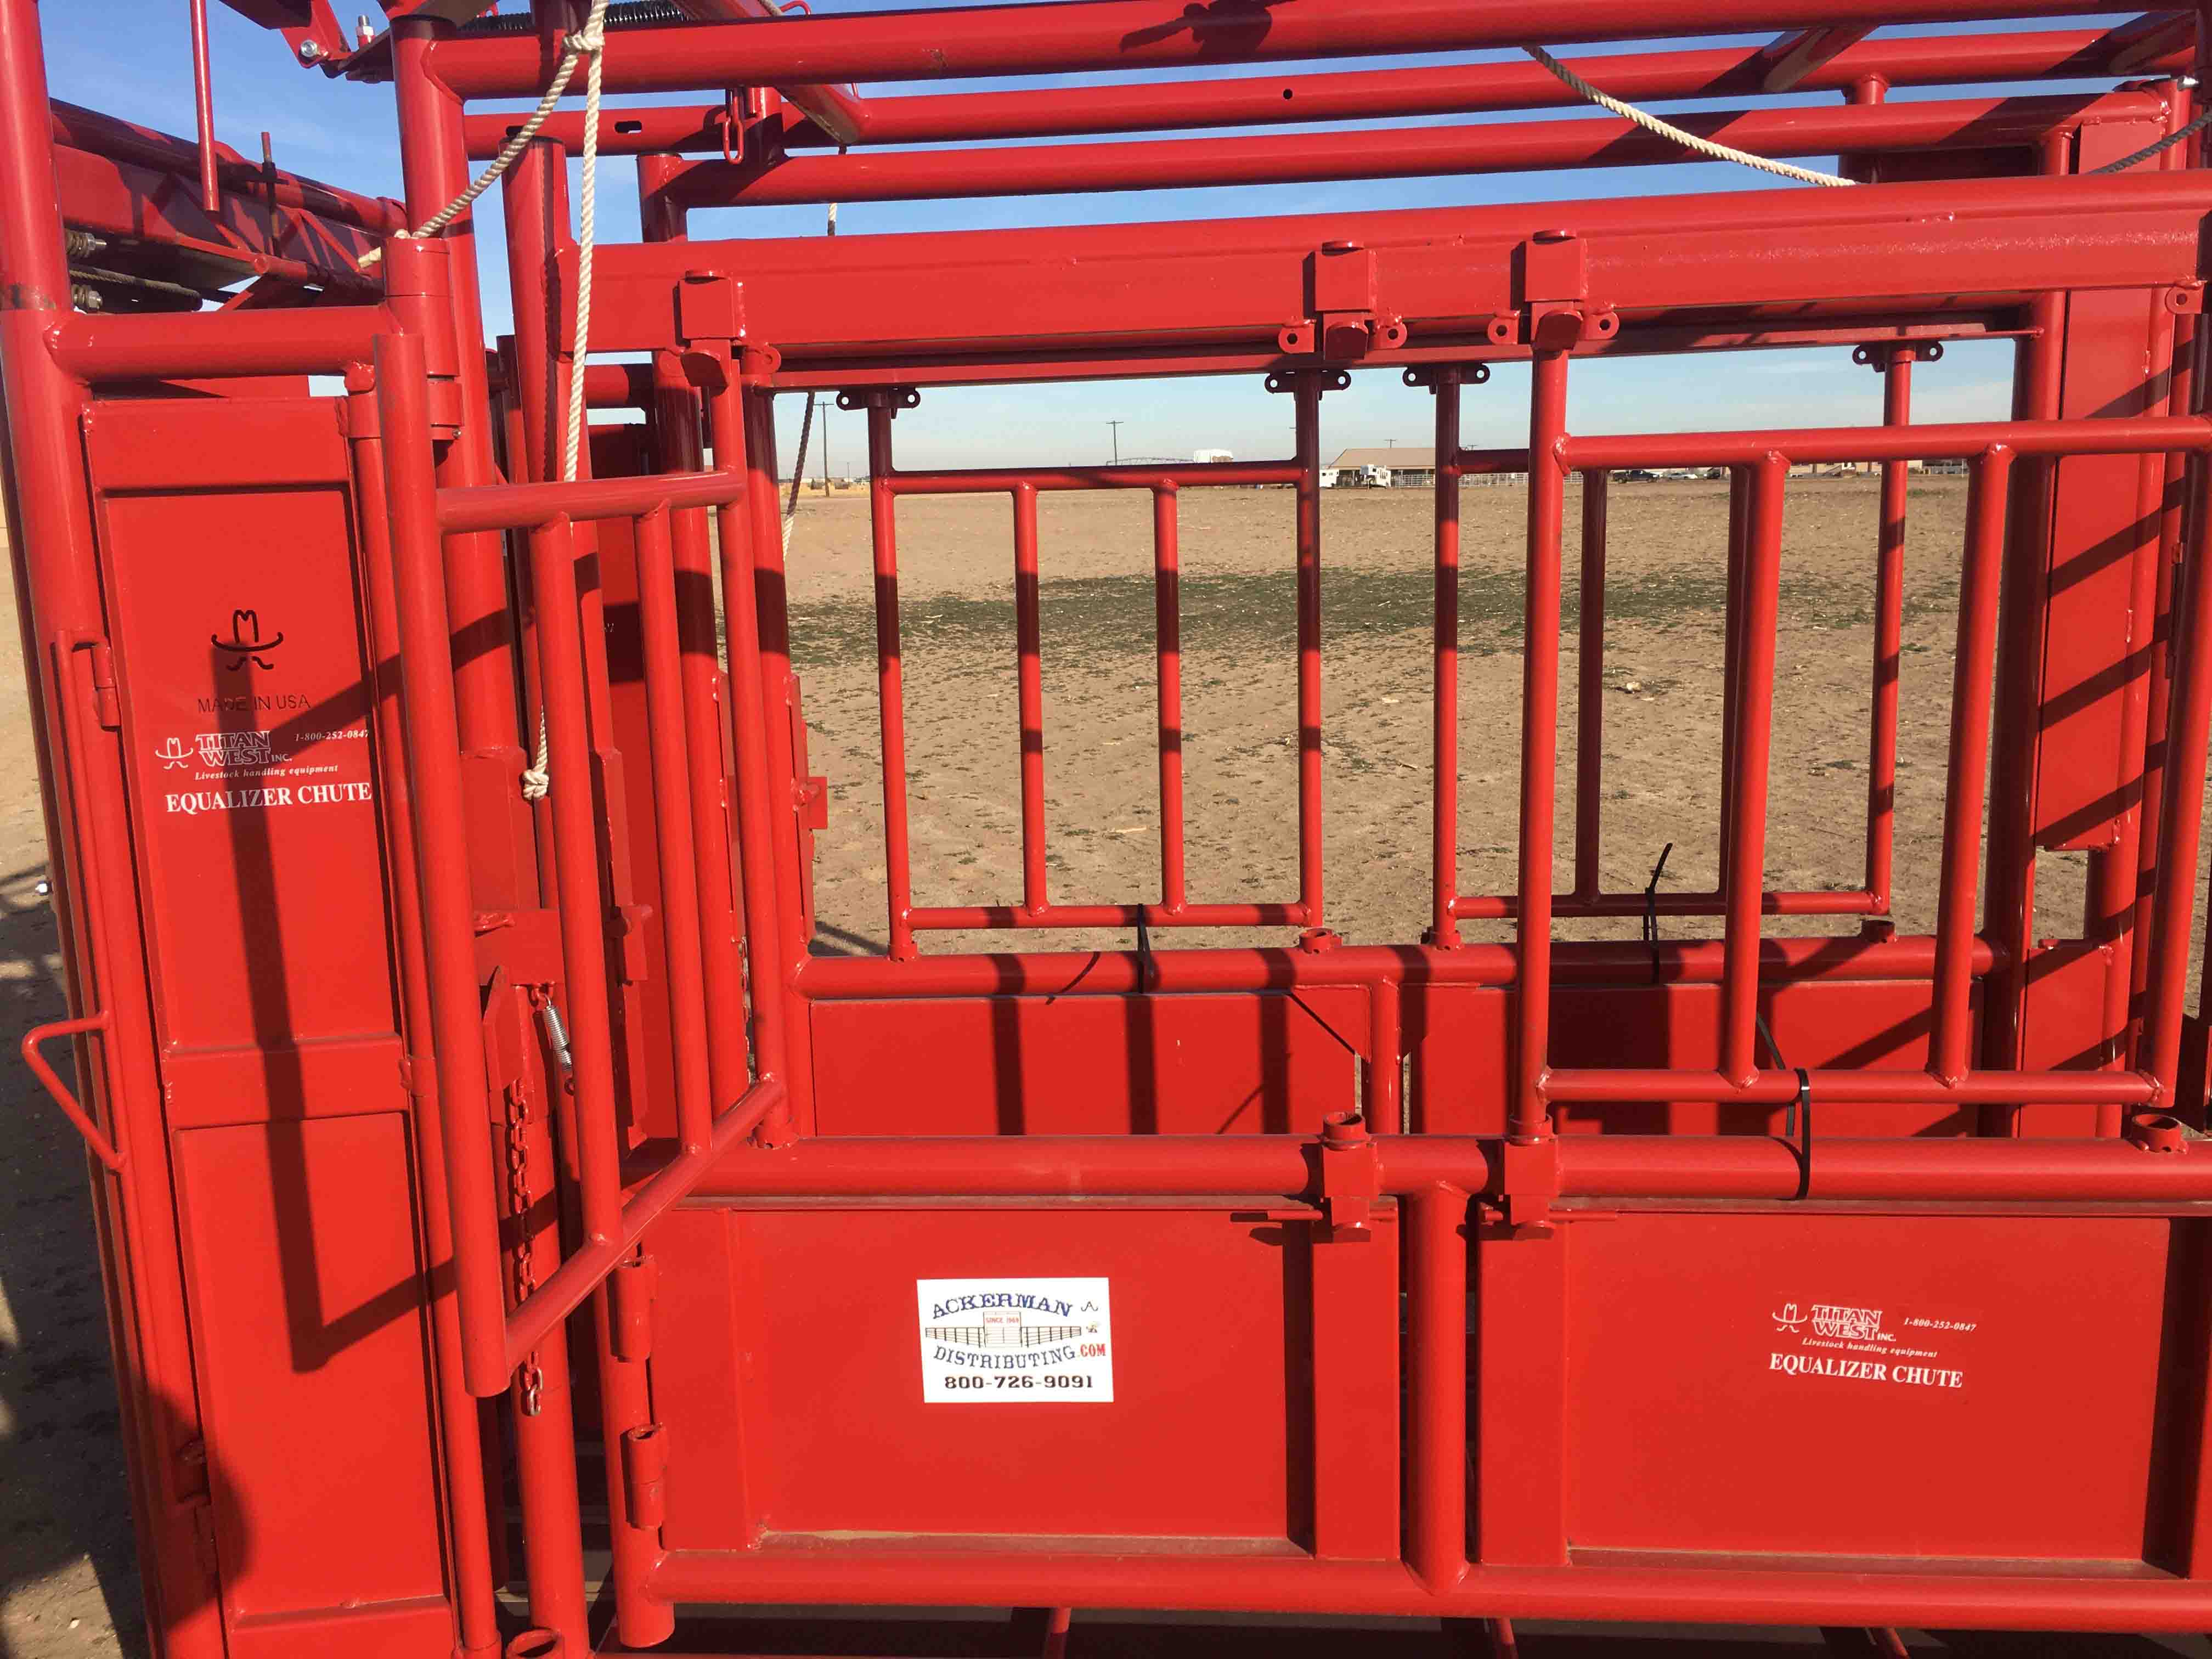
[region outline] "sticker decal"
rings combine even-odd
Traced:
[[[1109,1292],[1108,1279],[994,1277],[917,1280],[923,1399],[926,1403],[1105,1402],[1114,1399]]]
[[[1807,1306],[1785,1299],[1770,1311],[1773,1340],[1768,1352],[1767,1370],[1793,1378],[1832,1379],[1910,1389],[1958,1390],[1966,1387],[1962,1342],[1978,1329],[1978,1320],[1955,1316],[1892,1316],[1886,1322],[1883,1310],[1817,1302]]]

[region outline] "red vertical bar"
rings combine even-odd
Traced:
[[[726,628],[727,675],[734,705],[732,724],[737,758],[742,895],[757,1079],[787,1080],[790,1066],[787,1034],[787,992],[779,865],[769,851],[783,821],[772,794],[773,774],[757,604],[755,535],[761,519],[762,474],[767,472],[766,519],[773,525],[776,511],[772,450],[765,468],[749,452],[749,424],[740,407],[745,395],[735,379],[708,397],[709,436],[718,470],[748,471],[749,496],[718,513],[719,544]],[[760,1132],[771,1143],[789,1138],[788,1107],[780,1102]]]
[[[427,391],[421,346],[411,337],[395,335],[380,340],[376,368],[398,611],[410,795],[414,804],[438,1086],[447,1103],[445,1162],[453,1214],[455,1285],[459,1304],[465,1374],[471,1394],[492,1396],[505,1389],[507,1377],[496,1219],[498,1201],[489,1146],[475,1115],[486,1095],[455,696],[449,674],[449,637],[436,523]]]
[[[1743,467],[1732,467],[1729,471],[1729,509],[1725,585],[1722,741],[1720,775],[1719,855],[1722,870],[1729,868],[1735,823],[1735,777],[1729,757],[1735,738],[1741,696],[1740,672],[1745,550],[1749,518],[1750,471]]]
[[[903,716],[896,516],[896,499],[890,484],[893,465],[890,407],[873,401],[867,410],[871,471],[871,502],[883,798],[885,834],[890,955],[906,959],[917,953],[910,918],[912,902],[906,755]]]
[[[492,1548],[479,1411],[463,1376],[460,1322],[447,1264],[453,1259],[453,1228],[445,1158],[444,1102],[434,1087],[412,1094],[414,1137],[422,1194],[422,1224],[432,1269],[429,1282],[440,1417],[461,1648],[466,1653],[489,1653],[499,1645],[498,1613],[490,1565]],[[380,761],[391,767],[405,753],[405,732],[399,697],[400,642],[381,437],[356,436],[354,443],[356,516],[362,540],[362,581],[374,653],[374,727]],[[410,1050],[430,1039],[432,1018],[411,793],[386,784],[376,790],[392,869],[392,911],[399,961],[403,1012]],[[355,424],[356,434],[374,429],[373,407]],[[356,410],[374,400],[363,393],[353,400]]]
[[[2208,732],[2212,732],[2212,515],[2203,483],[2212,472],[2200,466],[2188,556],[2179,580],[2184,599],[2175,611],[2177,659],[2166,740],[2166,780],[2160,833],[2143,1046],[2143,1067],[2160,1083],[2163,1102],[2175,1102],[2202,830],[2203,797],[2206,781]]]
[[[2001,579],[2005,543],[2005,502],[2013,452],[1997,446],[1972,462],[1954,670],[1936,945],[1930,1071],[1946,1082],[1961,1078],[1972,1066],[1972,969],[1978,893],[1976,871],[1987,788]]]
[[[1756,1024],[1759,985],[1759,962],[1765,850],[1784,501],[1788,461],[1776,453],[1748,471],[1741,615],[1738,629],[1740,690],[1724,761],[1733,784],[1734,821],[1723,873],[1725,923],[1722,998],[1721,1069],[1732,1080],[1748,1083],[1759,1069]]]
[[[211,216],[220,213],[222,204],[218,173],[212,99],[211,70],[209,46],[207,0],[190,0],[190,25],[193,61],[200,201],[204,211]]]
[[[1402,1085],[1403,1065],[1400,987],[1395,979],[1377,979],[1369,986],[1370,1030],[1363,1098],[1363,1114],[1371,1132],[1390,1133],[1406,1130]]]
[[[1170,912],[1181,910],[1186,902],[1182,685],[1181,670],[1178,495],[1172,483],[1155,488],[1153,520],[1161,872],[1163,906]]]
[[[538,603],[538,635],[554,784],[549,795],[558,884],[559,918],[580,1135],[575,1152],[584,1235],[592,1244],[611,1241],[620,1233],[621,1188],[606,957],[608,903],[600,882],[598,830],[599,805],[592,786],[592,738],[572,526],[562,517],[529,532],[531,571]]]
[[[2178,575],[2185,540],[2183,502],[2187,483],[2188,457],[2178,453],[2158,458],[2159,483],[2155,508],[2159,522],[2155,619],[2150,635],[2149,691],[2147,714],[2148,745],[2141,810],[2145,826],[2162,825],[2166,735],[2170,717],[2175,610],[2179,599]],[[2196,318],[2176,319],[2169,381],[2168,413],[2191,411],[2194,397]],[[2139,937],[2148,939],[2154,920],[2153,896],[2159,859],[2157,835],[2145,834],[2139,848],[2136,927]],[[2134,992],[2139,998],[2147,988],[2149,966],[2148,952],[2136,952]]]
[[[1322,610],[1319,485],[1319,410],[1322,390],[1318,374],[1303,373],[1294,378],[1297,460],[1301,470],[1296,494],[1299,888],[1304,924],[1315,929],[1323,925],[1323,835],[1322,792]]]
[[[1036,494],[1026,483],[1012,489],[1018,665],[1018,707],[1024,907],[1035,912],[1048,905],[1043,758],[1043,720],[1038,585]]]
[[[1875,578],[1875,627],[1867,815],[1866,889],[1875,897],[1875,914],[1888,915],[1892,902],[1905,549],[1909,473],[1905,461],[1883,463]],[[1899,428],[1910,423],[1911,380],[1916,348],[1906,344],[1875,348],[1885,351],[1884,423]]]
[[[1459,633],[1459,592],[1462,465],[1461,462],[1461,382],[1455,371],[1439,370],[1435,381],[1435,454],[1437,464],[1434,504],[1434,687],[1432,720],[1432,915],[1429,942],[1445,948],[1459,944],[1455,907],[1457,893]]]
[[[1523,703],[1521,768],[1516,1083],[1508,1118],[1509,1133],[1518,1139],[1541,1136],[1548,1125],[1542,1085],[1547,1071],[1551,958],[1565,468],[1557,450],[1565,431],[1568,359],[1564,351],[1540,351],[1533,361],[1523,631]]]
[[[1601,890],[1601,870],[1606,578],[1609,471],[1600,469],[1583,473],[1581,566],[1578,585],[1578,649],[1574,875],[1573,892],[1577,900],[1592,900]]]
[[[736,1100],[746,1086],[743,981],[725,757],[725,701],[721,694],[711,550],[704,511],[675,514],[672,525],[673,581],[682,671],[696,902],[702,944],[710,1092],[717,1109]],[[697,394],[683,380],[674,353],[660,353],[655,358],[655,396],[661,449],[669,464],[691,471],[704,465]]]
[[[1467,1571],[1467,1358],[1468,1246],[1462,1230],[1469,1214],[1465,1193],[1442,1185],[1416,1193],[1407,1200],[1408,1418],[1408,1537],[1412,1566],[1431,1592],[1443,1592],[1458,1583]]]
[[[663,939],[668,985],[678,1137],[685,1151],[700,1150],[708,1145],[714,1103],[708,1059],[707,1009],[697,890],[682,878],[697,862],[690,798],[691,785],[676,574],[668,512],[664,508],[636,521],[635,548],[658,860],[662,877]]]

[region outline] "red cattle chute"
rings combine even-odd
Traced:
[[[390,33],[349,40],[321,4],[242,6],[295,56],[395,85],[404,204],[47,100],[33,0],[0,0],[0,386],[13,549],[59,891],[73,1017],[25,1039],[36,1080],[84,1137],[94,1182],[145,1576],[165,1651],[511,1654],[765,1650],[781,1639],[720,1615],[793,1603],[1023,1609],[1020,1630],[1055,1655],[1084,1610],[2202,1630],[2212,1622],[2203,1009],[2191,1005],[2203,786],[2212,743],[2212,453],[2194,19],[1978,33],[1954,0],[1792,9],[1780,1],[1182,7],[1176,0],[786,15],[756,0],[610,10],[602,154],[637,155],[641,239],[580,246],[568,198],[584,117],[557,109],[501,182],[513,338],[487,340],[471,216],[471,164],[501,150],[593,7],[541,0],[528,15],[395,7]],[[1357,855],[1412,872],[1418,941],[1346,942],[1327,842],[1332,574],[1323,416],[1358,373],[1400,374],[1432,396],[1437,482],[1424,569],[1429,795]],[[1389,119],[1559,110],[1577,95],[1538,64],[1339,69],[1330,60],[1569,43],[1568,64],[1632,100],[1728,98],[1676,119],[1704,138],[1767,155],[1835,155],[1847,188],[994,228],[833,239],[695,234],[693,215],[838,201],[1440,177],[1689,159],[1612,115],[1376,126]],[[1627,591],[1627,471],[1696,469],[1727,486],[1718,808],[1707,884],[1607,885],[1607,605]],[[882,950],[817,956],[814,841],[830,785],[796,672],[775,397],[835,392],[866,431]],[[1220,869],[1194,831],[1187,566],[1206,492],[1275,488],[1286,506],[1284,875]],[[1004,880],[937,902],[901,507],[926,495],[1003,498]],[[1149,579],[1136,625],[1157,861],[1133,886],[1066,864],[1054,782],[1105,763],[1048,692],[1048,505],[1132,491]],[[1879,472],[1869,509],[1867,719],[1843,868],[1771,873],[1796,473],[1838,463]],[[894,418],[946,386],[1206,374],[1261,377],[1280,398],[1272,459],[902,466]],[[1850,349],[1886,378],[1869,425],[1586,433],[1570,417],[1596,356]],[[1519,477],[1518,729],[1470,733],[1462,486]],[[1898,844],[1910,573],[1958,576],[1939,843],[1917,872]],[[1468,878],[1462,789],[1476,742],[1517,754],[1512,877],[1501,891]],[[2010,341],[2008,418],[1916,422],[1947,342]],[[1528,365],[1502,446],[1469,444],[1462,398],[1498,364]],[[1957,545],[1941,545],[1912,502],[1918,465],[1966,475]],[[2081,852],[2090,913],[2038,914],[2040,852]],[[1771,45],[1621,52],[1583,44],[1778,30]],[[1896,888],[1918,874],[1936,892],[1927,933],[1899,933]],[[852,84],[1004,76],[1011,88],[866,94]],[[944,934],[1003,930],[1005,949],[939,948]],[[1202,129],[1358,123],[1289,137]],[[1857,931],[1770,937],[1768,917]],[[40,1043],[77,1044],[73,1090]]]

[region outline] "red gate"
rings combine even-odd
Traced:
[[[1632,100],[1844,90],[1842,106],[1757,104],[1681,118],[1696,138],[1763,155],[1842,155],[1850,187],[1164,224],[694,240],[686,216],[708,207],[1423,175],[1680,160],[1679,139],[1607,118],[991,148],[987,141],[1569,106],[1578,96],[1537,63],[1131,82],[1127,70],[1537,45],[1504,6],[1133,1],[780,18],[749,0],[647,7],[392,5],[389,32],[344,37],[320,6],[244,5],[310,64],[398,87],[404,211],[47,102],[32,0],[0,1],[0,313],[11,523],[77,1017],[32,1035],[27,1057],[91,1146],[149,1601],[168,1653],[762,1651],[776,1639],[717,1613],[790,1604],[1021,1609],[1053,1652],[1084,1608],[1446,1618],[1559,1618],[2161,1631],[2212,1625],[2204,1029],[2191,998],[2212,672],[2200,168],[2193,14],[2088,29],[1867,38],[1881,22],[2057,14],[2036,0],[1954,9],[1571,5],[1551,39],[1787,27],[1771,46],[1580,56],[1568,71]],[[1435,398],[1431,821],[1363,854],[1428,872],[1419,943],[1344,943],[1326,908],[1322,678],[1331,647],[1320,411],[1356,373],[1397,373]],[[1655,467],[1728,478],[1723,737],[1711,890],[1607,891],[1601,878],[1609,478]],[[775,398],[801,392],[866,411],[887,950],[816,955],[812,859],[826,793],[808,767],[778,499]],[[1187,851],[1179,505],[1196,490],[1291,490],[1296,884],[1247,902]],[[1150,495],[1159,881],[1138,892],[1085,890],[1048,866],[1045,718],[1040,494]],[[1019,890],[939,904],[911,845],[897,503],[945,494],[1009,500]],[[1863,862],[1834,886],[1774,885],[1768,855],[1784,505],[1795,468],[1879,467]],[[1279,460],[905,471],[894,420],[945,386],[1201,374],[1259,376],[1285,399]],[[1468,892],[1460,856],[1462,485],[1526,475],[1516,880]],[[1577,362],[1793,345],[1848,349],[1887,379],[1880,426],[1607,435],[1569,428]],[[1908,465],[1966,471],[1935,930],[1893,921]],[[2015,343],[2011,419],[1913,425],[1912,369],[1968,340]],[[571,237],[568,159],[636,155],[646,240],[604,246]],[[516,332],[487,352],[465,186],[497,154]],[[1531,365],[1525,446],[1468,448],[1462,398],[1511,362]],[[2064,938],[2035,905],[2038,852],[2088,854],[2089,915]],[[1079,87],[863,98],[846,82],[1097,72]],[[1887,88],[2047,78],[2112,90],[1886,104]],[[1127,949],[936,950],[934,933],[1128,934]],[[590,117],[468,112],[559,76],[593,85]],[[1579,505],[1576,683],[1562,687],[1566,524]],[[708,106],[609,106],[595,97],[736,87]],[[1642,943],[1562,937],[1561,922],[1642,917]],[[1857,920],[1855,933],[1767,935],[1766,916]],[[127,241],[134,277],[75,252],[93,233]],[[1264,930],[1231,945],[1172,944],[1189,927]],[[76,1042],[78,1093],[38,1054]]]

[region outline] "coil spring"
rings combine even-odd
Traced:
[[[607,28],[696,21],[671,0],[617,0],[609,6],[605,21]],[[458,33],[462,37],[487,37],[532,33],[536,26],[528,13],[496,13],[485,15],[461,26]]]

